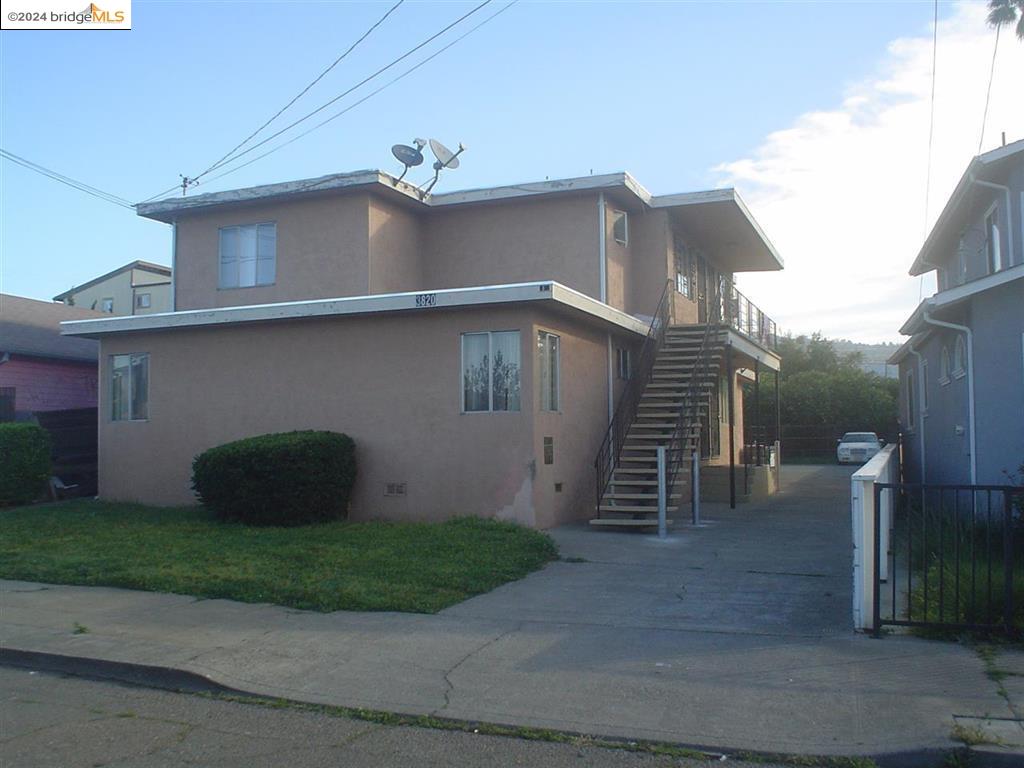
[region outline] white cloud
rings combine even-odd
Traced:
[[[926,234],[925,204],[932,55],[931,29],[919,36],[892,41],[874,76],[848,89],[838,108],[799,115],[791,127],[768,135],[752,156],[718,166],[722,182],[738,188],[785,259],[787,269],[781,274],[748,274],[740,277],[741,288],[786,329],[798,333],[820,330],[829,336],[871,341],[897,339],[899,327],[919,301],[919,291],[928,296],[935,288],[929,277],[923,285],[906,273]],[[931,226],[972,156],[977,152],[995,33],[986,25],[984,3],[961,3],[939,24],[930,198],[927,226]],[[983,151],[997,147],[1005,130],[1008,141],[1024,138],[1024,46],[1007,27],[1001,33]]]

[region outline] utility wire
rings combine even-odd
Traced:
[[[230,157],[293,105],[342,61],[360,44],[365,40],[396,10],[406,1],[399,0],[394,5],[354,42],[323,71],[271,117],[215,163],[215,167]]]
[[[231,159],[237,159],[251,152],[317,114],[393,67],[427,45],[491,3],[494,0],[485,0],[478,5],[436,33],[362,80],[312,111],[266,138],[235,155]],[[230,161],[222,159],[196,176],[189,178],[194,182]]]
[[[0,157],[32,171],[97,198],[120,206],[129,209],[135,208],[128,200],[104,191],[28,160],[4,149],[0,149]]]
[[[210,178],[208,181],[219,179],[245,167],[293,143],[345,114],[411,74],[508,10],[520,1],[513,0],[502,8],[409,69],[333,115],[303,132],[261,154]]]
[[[995,40],[989,78],[984,111],[978,148],[978,154],[981,153],[985,132],[992,85],[994,77],[994,70],[996,62],[996,57],[998,49],[999,35],[1002,25],[997,23],[995,33]]]

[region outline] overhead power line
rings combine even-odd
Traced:
[[[199,179],[225,164],[248,154],[309,119],[398,64],[446,33],[494,1],[484,0],[481,3],[417,45],[404,53],[359,82],[295,121],[246,149],[239,152],[228,159],[222,159],[194,177],[189,177],[192,182]]]
[[[0,156],[7,160],[27,169],[102,200],[134,211],[134,206],[126,199],[102,190],[43,166],[3,149],[0,149]]]
[[[938,7],[938,0],[934,0],[933,9],[933,40],[929,126],[926,168],[926,178],[924,204],[923,238],[927,236],[929,215],[933,141],[934,131],[935,92],[936,84],[937,57]],[[919,302],[923,296],[923,274],[919,280]]]
[[[286,104],[271,117],[215,163],[215,166],[230,157],[293,105],[342,61],[359,45],[365,40],[396,10],[406,1],[399,0],[395,4],[339,56],[325,69]]]
[[[990,71],[990,75],[988,84],[981,128],[981,134],[979,138],[978,153],[979,155],[981,152],[984,138],[990,99],[998,48],[999,36],[1002,24],[997,24],[995,31],[995,40]]]
[[[347,113],[381,92],[402,80],[490,22],[517,4],[521,0],[513,0],[464,33],[396,77],[314,126],[261,154],[210,178],[209,181],[219,179],[254,163],[295,142]]]

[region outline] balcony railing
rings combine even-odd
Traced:
[[[741,333],[765,347],[774,349],[777,344],[777,324],[736,288],[734,284],[723,281],[721,315],[723,324],[727,325],[737,332]]]

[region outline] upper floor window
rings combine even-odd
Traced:
[[[631,371],[630,350],[627,348],[618,348],[617,353],[617,366],[619,379],[628,380],[631,378]]]
[[[520,373],[520,331],[497,332],[466,333],[461,336],[462,352],[463,412],[519,411],[521,402]]]
[[[988,273],[992,274],[1001,270],[1002,264],[999,221],[998,214],[998,203],[990,209],[985,218],[986,253],[988,265]]]
[[[612,231],[614,240],[621,245],[628,245],[628,214],[623,211],[614,210],[612,213],[613,221]]]
[[[146,420],[148,416],[148,403],[149,355],[141,353],[121,354],[111,356],[111,421],[138,420]]]
[[[958,335],[955,340],[953,359],[953,367],[952,374],[956,377],[961,377],[965,374],[967,366],[966,357],[966,348],[963,335]]]
[[[689,299],[694,300],[696,293],[697,271],[697,255],[690,249],[677,237],[674,242],[676,279],[675,279],[677,292]]]
[[[951,370],[951,364],[949,348],[944,345],[941,350],[940,357],[940,368],[939,383],[943,385],[948,384]]]
[[[151,294],[147,293],[136,294],[136,308],[151,308]]]
[[[560,385],[560,337],[541,330],[538,334],[539,370],[540,374],[541,411],[559,411],[560,407],[559,391]]]
[[[103,298],[101,302],[101,311],[109,313],[112,313],[114,308],[114,298]]]
[[[235,288],[274,284],[276,277],[276,224],[271,222],[256,224],[227,227],[219,229],[219,288]]]

